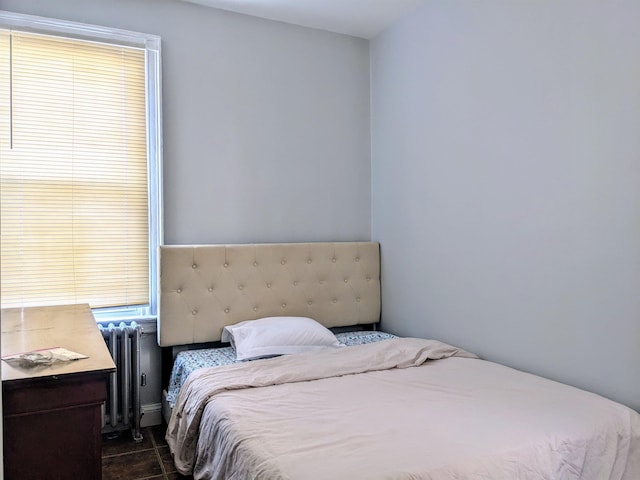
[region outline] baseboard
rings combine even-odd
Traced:
[[[141,427],[146,427],[150,426],[159,425],[162,423],[162,403],[155,403],[153,404],[144,404],[140,407],[143,414],[141,420]]]

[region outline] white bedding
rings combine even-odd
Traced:
[[[428,479],[527,480],[531,479],[640,480],[640,414],[602,397],[476,358],[471,354],[438,342],[414,339],[397,339],[379,343],[310,354],[297,355],[196,371],[190,376],[180,394],[168,428],[167,439],[179,471],[199,479],[239,480],[252,478],[309,480],[370,479]]]

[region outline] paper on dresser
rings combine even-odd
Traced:
[[[1,357],[3,360],[13,366],[25,368],[31,368],[41,366],[52,365],[56,363],[65,362],[88,358],[88,356],[80,353],[74,352],[64,348],[58,347],[42,349]]]

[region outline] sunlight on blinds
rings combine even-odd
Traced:
[[[71,303],[89,303],[92,308],[146,304],[149,300],[149,257],[145,66],[144,49],[0,29],[0,186],[1,274],[0,295],[2,307],[49,305]]]

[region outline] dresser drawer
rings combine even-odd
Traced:
[[[63,409],[78,406],[100,404],[105,401],[107,376],[103,374],[94,376],[52,377],[41,378],[36,381],[22,382],[3,382],[3,416],[19,415]]]

